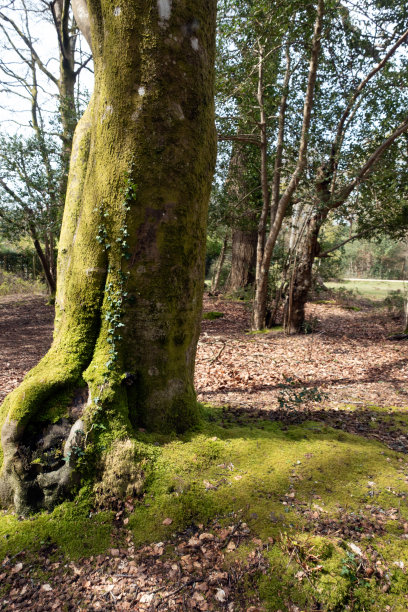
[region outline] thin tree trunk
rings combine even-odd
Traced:
[[[46,280],[50,294],[54,296],[56,289],[56,284],[55,279],[50,268],[50,263],[47,257],[44,253],[40,244],[40,243],[36,237],[32,235],[34,247],[37,254],[40,260],[42,267]]]
[[[220,277],[225,258],[228,242],[229,233],[227,232],[224,239],[220,254],[218,258],[216,269],[212,280],[211,289],[211,293],[215,293],[218,289],[219,285]]]
[[[272,221],[264,248],[260,248],[260,239],[258,243],[256,290],[253,308],[253,328],[260,331],[265,325],[265,320],[267,305],[269,266],[278,235],[281,228],[285,212],[296,190],[306,163],[309,130],[313,105],[318,62],[321,46],[321,34],[324,12],[324,0],[319,0],[318,4],[312,44],[312,48],[309,69],[308,83],[304,101],[302,132],[300,140],[297,164],[286,189],[280,198],[276,210],[275,217]],[[260,226],[259,234],[261,240],[263,231]],[[261,217],[261,223],[266,223],[266,219]]]
[[[76,36],[74,32],[70,32],[70,0],[54,0],[50,5],[59,42],[59,52],[60,74],[58,82],[59,96],[59,108],[62,126],[62,132],[61,137],[63,145],[62,165],[63,165],[62,177],[60,187],[60,196],[63,204],[66,192],[68,176],[69,164],[75,127],[78,119],[75,104],[75,86],[77,78],[77,74],[75,68],[75,58]]]

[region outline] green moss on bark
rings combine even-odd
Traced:
[[[194,362],[200,322],[204,269],[206,211],[215,157],[216,140],[214,127],[213,84],[216,1],[173,3],[169,20],[161,20],[156,6],[137,0],[123,0],[119,14],[110,1],[89,2],[92,24],[95,88],[92,100],[75,133],[59,253],[54,342],[49,352],[2,407],[3,445],[7,455],[3,475],[14,491],[25,486],[23,475],[11,479],[18,457],[18,445],[27,423],[37,421],[46,401],[84,379],[89,388],[89,400],[83,416],[86,443],[95,450],[132,434],[132,427],[141,425],[160,431],[183,431],[198,422],[198,410],[193,385]],[[133,375],[123,383],[126,373]]]

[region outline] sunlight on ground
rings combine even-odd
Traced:
[[[311,420],[297,425],[243,418],[237,420],[220,410],[206,407],[204,422],[200,430],[180,438],[153,436],[140,432],[139,443],[152,449],[152,465],[147,469],[144,497],[132,501],[134,507],[128,514],[125,531],[131,535],[136,547],[162,541],[168,555],[179,558],[171,543],[175,536],[194,525],[211,525],[216,518],[221,526],[231,524],[231,516],[248,526],[251,534],[225,552],[225,570],[229,571],[236,559],[246,558],[256,548],[261,549],[268,568],[246,587],[260,592],[266,610],[288,610],[292,604],[311,611],[319,601],[323,610],[369,610],[384,611],[389,604],[394,611],[407,610],[408,524],[408,464],[406,455],[392,451],[378,441],[336,430],[321,422]],[[84,490],[79,504],[66,503],[50,514],[43,514],[24,520],[5,514],[0,518],[0,549],[2,557],[17,553],[22,549],[36,551],[46,542],[55,543],[68,559],[105,552],[109,547],[113,515],[106,511],[95,514]],[[379,408],[375,413],[395,421],[396,435],[408,432],[405,411],[388,412]],[[362,410],[360,419],[369,418],[374,437],[377,430],[377,420]]]

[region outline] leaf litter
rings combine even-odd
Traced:
[[[378,440],[393,450],[406,453],[408,449],[406,431],[395,410],[379,413],[377,406],[405,409],[408,403],[408,343],[396,343],[388,338],[399,329],[399,323],[380,309],[364,308],[359,312],[351,312],[336,306],[309,304],[307,315],[315,321],[316,331],[311,335],[287,336],[279,329],[260,334],[249,334],[249,308],[243,303],[205,298],[205,311],[221,311],[225,316],[214,320],[204,320],[197,353],[196,384],[199,400],[223,407],[222,422],[226,425],[268,418],[287,426],[311,420],[351,433]],[[208,525],[193,525],[182,533],[173,534],[170,540],[134,548],[125,508],[117,513],[116,527],[112,535],[112,547],[105,554],[69,562],[52,543],[46,543],[35,556],[26,551],[4,559],[0,571],[1,598],[0,609],[15,610],[239,610],[255,611],[264,609],[250,582],[268,571],[266,551],[274,542],[253,537],[248,527],[235,513],[227,527],[216,520]],[[408,539],[408,523],[399,512],[399,506],[384,509],[373,500],[355,514],[340,506],[337,513],[329,515],[319,503],[308,504],[297,499],[295,490],[290,490],[281,500],[282,505],[292,507],[304,520],[304,529],[315,535],[329,536],[349,543],[343,572],[352,572],[357,582],[375,578],[384,593],[390,589],[389,576],[390,568],[373,545],[373,539],[384,535],[388,521],[395,522],[402,533],[401,538]],[[17,385],[26,372],[47,351],[52,335],[52,308],[44,305],[44,297],[23,297],[0,302],[0,322],[2,371],[0,377],[0,400]],[[299,582],[310,580],[321,571],[318,555],[286,533],[280,535],[277,544],[299,568],[295,576]],[[316,394],[298,404],[290,401],[305,389],[314,389],[324,397],[323,402],[312,401]],[[226,565],[226,557],[250,541],[252,548]],[[219,464],[220,470],[234,470],[233,464]],[[404,562],[397,559],[393,565],[405,572]],[[375,495],[375,481],[368,481],[367,488]],[[390,488],[389,493],[399,500],[403,494]],[[163,516],[163,525],[171,526],[172,518]],[[218,486],[203,480],[205,489]]]

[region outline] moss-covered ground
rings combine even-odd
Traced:
[[[265,610],[383,610],[403,611],[408,609],[408,460],[405,454],[391,450],[379,441],[332,428],[322,421],[309,420],[293,425],[254,418],[228,419],[222,410],[206,407],[201,428],[185,436],[155,437],[142,431],[138,437],[141,444],[152,446],[152,462],[146,473],[144,494],[138,499],[128,500],[126,529],[131,535],[136,548],[159,542],[171,543],[176,536],[196,525],[211,526],[216,518],[221,526],[236,521],[247,524],[251,534],[225,555],[225,570],[250,554],[253,549],[261,550],[266,567],[240,588],[248,588],[248,602],[255,591]],[[2,514],[0,521],[0,555],[7,559],[23,550],[28,554],[37,552],[45,542],[52,542],[66,559],[73,560],[106,552],[111,544],[114,516],[111,511],[94,512],[91,499],[84,488],[75,502],[67,502],[48,514],[44,513],[22,520],[10,514]],[[408,418],[401,412],[377,409],[379,415],[396,428],[396,435],[404,435],[408,430]],[[371,423],[375,435],[376,422]]]

